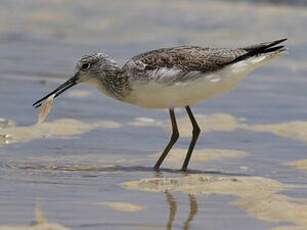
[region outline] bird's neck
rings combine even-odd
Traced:
[[[120,100],[124,100],[125,97],[129,94],[130,90],[130,88],[127,75],[123,73],[122,69],[118,65],[114,65],[113,67],[104,72],[104,76],[101,76],[95,79],[93,83],[95,84],[99,91],[100,91],[110,97]]]

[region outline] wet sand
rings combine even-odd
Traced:
[[[304,159],[302,160],[293,161],[286,163],[286,165],[302,170],[307,171],[307,159]]]
[[[106,206],[114,210],[122,212],[138,212],[144,209],[142,206],[137,205],[125,202],[104,202],[106,203],[101,203],[101,204]]]
[[[261,220],[276,222],[285,222],[302,228],[307,226],[307,200],[305,199],[291,198],[279,193],[289,187],[271,179],[258,177],[230,177],[214,176],[202,174],[200,175],[195,174],[190,176],[179,177],[143,179],[138,181],[132,181],[121,184],[124,188],[144,191],[159,192],[175,192],[179,191],[189,194],[220,195],[231,195],[239,198],[238,199],[230,203],[246,211],[250,214]]]
[[[11,142],[25,142],[33,140],[53,137],[68,138],[73,136],[80,135],[93,129],[102,128],[118,128],[121,126],[117,122],[111,121],[101,121],[94,123],[85,123],[81,121],[73,119],[61,119],[50,122],[46,122],[29,126],[24,126],[10,127],[0,130],[0,135],[3,137],[5,144],[9,144]]]
[[[67,228],[58,224],[52,223],[48,223],[42,211],[39,207],[36,207],[35,210],[35,222],[27,226],[28,225],[15,225],[17,226],[9,225],[0,225],[0,230],[70,230]]]
[[[0,229],[71,229],[226,229],[306,229],[307,209],[306,141],[307,103],[306,86],[307,62],[307,35],[304,30],[307,18],[307,8],[288,5],[254,4],[241,1],[130,1],[47,1],[3,1],[0,11],[0,48],[1,52],[0,65]],[[184,110],[176,109],[181,137],[159,173],[153,172],[152,167],[169,138],[170,127],[167,111],[144,110],[103,97],[94,89],[84,86],[78,86],[55,100],[53,109],[45,123],[36,125],[37,115],[31,104],[73,74],[74,63],[83,54],[103,50],[122,63],[129,57],[143,51],[161,47],[187,44],[230,47],[248,45],[257,42],[277,39],[283,37],[288,37],[289,54],[283,56],[252,74],[230,93],[192,107],[203,131],[191,160],[190,171],[186,173],[179,172],[191,135],[191,127]],[[40,201],[46,221],[32,214],[38,199]],[[222,16],[217,18],[215,12]]]
[[[218,114],[212,114],[205,116],[206,115],[196,114],[195,116],[198,122],[201,129],[206,132],[228,132],[233,131],[237,129],[255,132],[264,133],[268,133],[273,134],[277,136],[291,139],[300,141],[306,143],[307,141],[307,120],[301,120],[278,123],[266,124],[248,124],[246,120],[241,118],[241,119],[236,118],[230,114],[220,113]],[[128,124],[138,127],[168,127],[168,130],[171,131],[169,121],[156,120],[144,117],[138,118]],[[191,125],[189,120],[186,116],[178,119],[178,127],[180,131],[180,135],[186,137],[192,137],[191,129]]]

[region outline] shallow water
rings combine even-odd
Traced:
[[[296,226],[300,229],[306,229],[304,218],[307,213],[307,196],[306,145],[307,141],[306,114],[307,35],[304,30],[307,20],[307,9],[294,6],[215,1],[88,1],[24,1],[1,1],[0,44],[0,118],[0,173],[0,226],[29,225],[35,221],[34,210],[38,202],[48,222],[57,223],[70,229],[269,229],[281,226],[285,227]],[[231,92],[193,107],[204,132],[199,141],[187,175],[178,171],[182,163],[182,154],[189,143],[190,128],[182,109],[178,111],[182,136],[163,170],[158,174],[152,171],[152,166],[169,138],[169,124],[167,111],[146,110],[123,104],[102,96],[94,89],[81,85],[62,96],[56,101],[47,123],[35,127],[36,111],[30,106],[34,101],[61,83],[73,73],[74,64],[80,55],[97,50],[103,50],[122,63],[130,56],[149,49],[184,44],[195,44],[205,46],[240,46],[275,39],[288,36],[289,53],[253,73]],[[227,187],[198,187],[193,190],[197,183],[188,184],[185,178],[191,174],[220,181],[226,186],[229,179],[236,181],[237,191],[242,189],[240,181],[248,183],[244,196],[236,192],[230,193]],[[124,184],[131,182],[139,182],[145,179],[164,186],[146,191],[146,183],[141,187],[128,188]],[[262,206],[254,206],[257,199],[263,200]],[[290,207],[288,212],[282,210]],[[218,186],[214,183],[207,186]]]

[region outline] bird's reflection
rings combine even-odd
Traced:
[[[189,196],[190,202],[190,210],[189,215],[185,222],[184,223],[184,230],[186,230],[190,229],[190,225],[193,220],[194,216],[196,215],[198,211],[198,207],[197,203],[196,196],[192,194],[187,195]]]
[[[166,227],[167,230],[171,230],[173,225],[173,223],[175,219],[177,208],[177,204],[175,199],[173,195],[167,191],[165,192],[166,198],[166,200],[168,204],[169,208],[169,214],[168,221]]]
[[[174,223],[177,210],[177,203],[175,198],[169,191],[165,191],[166,200],[169,207],[169,212],[168,221],[166,227],[167,230],[172,230],[173,228],[173,223]],[[183,228],[184,230],[188,230],[190,229],[190,225],[197,214],[198,210],[198,206],[196,196],[193,194],[189,194],[188,197],[189,197],[190,205],[189,214],[187,218],[184,223]]]

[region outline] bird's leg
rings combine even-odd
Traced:
[[[182,168],[183,171],[186,171],[192,154],[195,144],[199,136],[201,130],[200,129],[197,123],[189,106],[186,106],[185,108],[192,124],[193,128],[192,134],[192,138],[186,155]]]
[[[160,157],[156,163],[154,167],[155,170],[159,170],[160,166],[169,152],[170,150],[176,142],[179,136],[179,134],[176,119],[175,115],[174,110],[172,107],[170,110],[169,108],[170,117],[172,125],[172,134],[170,140],[168,144],[165,148],[163,152]]]

